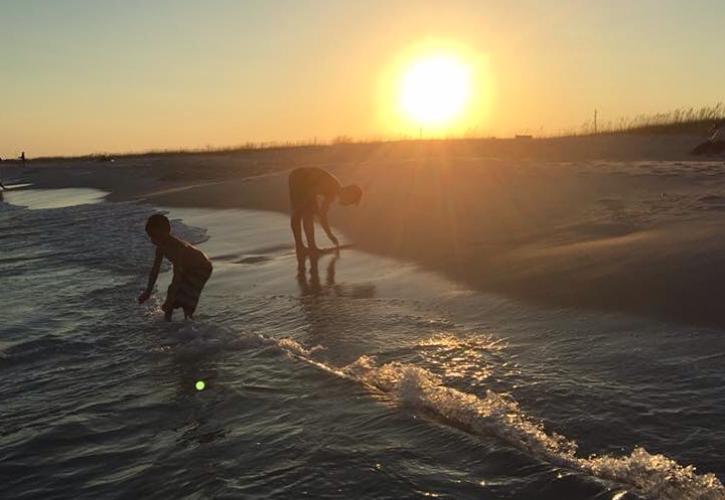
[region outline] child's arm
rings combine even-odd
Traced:
[[[335,246],[339,246],[339,242],[333,233],[330,227],[327,216],[332,200],[326,197],[318,211],[318,217],[321,225],[330,240]]]
[[[140,304],[145,302],[149,298],[154,287],[159,273],[161,264],[163,259],[163,254],[160,249],[157,248],[153,265],[151,269],[146,290],[137,298]]]

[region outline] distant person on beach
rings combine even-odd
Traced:
[[[337,178],[325,170],[315,167],[301,167],[293,170],[289,176],[289,190],[291,206],[291,226],[295,242],[295,247],[298,263],[298,271],[305,271],[305,256],[318,254],[322,251],[317,246],[315,241],[314,220],[317,216],[324,231],[335,246],[339,249],[339,242],[330,228],[327,216],[331,204],[337,199],[341,206],[358,205],[362,196],[362,189],[356,185],[343,186]],[[307,246],[305,247],[302,237],[302,228],[306,236]],[[321,205],[317,197],[322,197]]]
[[[164,256],[173,264],[173,274],[172,283],[168,288],[166,300],[162,306],[166,320],[170,322],[174,308],[182,308],[186,319],[193,318],[202,289],[212,273],[212,264],[206,255],[200,250],[183,240],[171,234],[171,227],[168,218],[160,214],[154,214],[148,219],[145,230],[156,247],[155,259],[150,273],[147,288],[138,298],[140,305],[149,299],[157,279]]]

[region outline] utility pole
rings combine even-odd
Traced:
[[[595,109],[594,112],[593,128],[595,136],[597,133],[597,109]]]

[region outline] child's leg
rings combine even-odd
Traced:
[[[314,219],[314,212],[306,210],[302,216],[303,227],[305,234],[307,240],[308,248],[311,252],[317,251],[317,247],[315,242]]]
[[[304,265],[305,257],[304,251],[305,251],[302,239],[301,228],[302,216],[298,211],[294,211],[291,217],[291,226],[295,242],[295,250],[298,263],[298,269],[304,269]]]
[[[180,272],[174,270],[172,281],[167,290],[167,296],[165,301],[162,307],[165,313],[165,318],[167,321],[171,321],[172,315],[176,300],[176,295],[182,280],[182,276]]]
[[[183,309],[185,319],[194,319],[194,314],[203,289],[206,283],[211,276],[213,270],[211,263],[207,263],[206,265],[190,269],[186,269],[183,273],[180,273],[180,282],[176,293],[174,305]]]
[[[166,302],[163,303],[165,304],[162,304],[161,308],[164,313],[164,317],[166,321],[171,321],[173,312],[173,307]]]

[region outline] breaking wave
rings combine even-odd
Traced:
[[[290,338],[274,341],[278,347],[294,357],[334,375],[360,383],[384,394],[398,404],[426,413],[475,435],[484,436],[494,435],[514,447],[552,464],[583,472],[603,480],[610,481],[646,498],[674,500],[712,500],[725,498],[725,488],[714,474],[697,474],[693,466],[683,466],[662,454],[652,454],[636,446],[628,456],[609,455],[582,457],[577,456],[577,443],[559,434],[547,432],[541,423],[526,415],[510,396],[489,390],[481,397],[446,386],[440,377],[425,369],[412,364],[393,362],[378,365],[372,357],[363,356],[347,366],[336,368],[314,359],[309,355],[322,348],[307,349]]]

